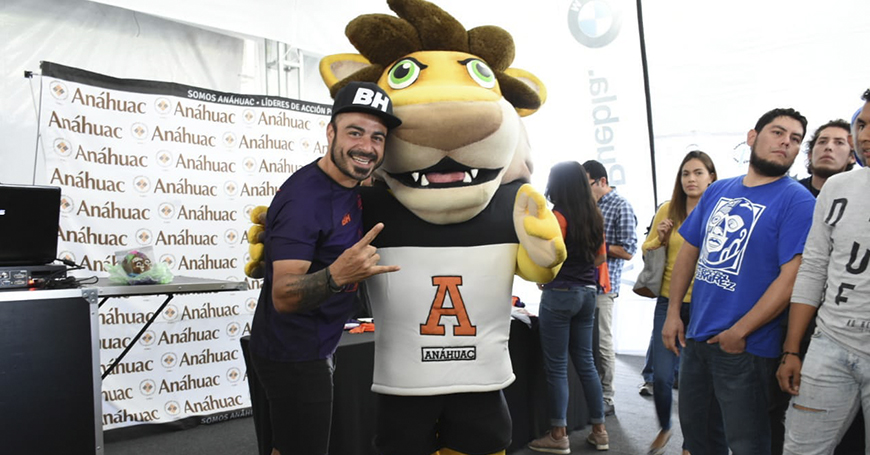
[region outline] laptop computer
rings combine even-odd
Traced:
[[[0,184],[0,266],[21,265],[43,265],[54,261],[57,256],[58,232],[61,192],[59,187]]]

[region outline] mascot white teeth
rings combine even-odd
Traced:
[[[362,15],[350,22],[345,33],[360,54],[338,54],[323,58],[320,71],[333,96],[350,81],[375,82],[389,94],[402,125],[391,132],[387,140],[384,165],[378,170],[375,187],[362,189],[364,232],[380,221],[386,225],[374,242],[383,264],[402,266],[400,271],[372,277],[365,282],[375,321],[375,370],[372,390],[379,394],[376,446],[382,454],[437,453],[502,453],[511,443],[511,421],[501,390],[514,382],[508,349],[513,275],[539,283],[552,281],[567,255],[559,225],[542,196],[527,183],[532,170],[530,148],[521,117],[535,113],[547,98],[544,86],[532,73],[509,67],[515,57],[512,36],[494,25],[466,30],[458,21],[437,6],[423,0],[387,0],[398,17],[380,14]],[[252,272],[261,256],[252,245]]]

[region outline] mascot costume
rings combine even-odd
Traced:
[[[387,0],[398,17],[379,14],[363,15],[349,22],[345,33],[360,54],[335,54],[321,60],[320,72],[332,95],[351,81],[375,82],[389,94],[402,125],[389,134],[383,166],[376,172],[375,187],[362,189],[364,232],[380,221],[386,226],[373,243],[385,265],[400,265],[401,271],[372,277],[365,282],[375,321],[375,366],[372,390],[379,394],[376,446],[383,454],[411,454],[502,453],[510,443],[511,422],[501,391],[515,380],[508,351],[513,275],[538,283],[551,282],[567,255],[559,226],[542,195],[527,184],[531,173],[530,146],[520,117],[534,113],[546,99],[545,87],[532,73],[510,67],[515,51],[511,34],[493,25],[466,30],[458,21],[437,6],[422,0]],[[263,246],[253,243],[246,273],[256,276]],[[262,228],[256,225],[247,238],[256,239]],[[261,212],[256,210],[251,218],[257,223]]]

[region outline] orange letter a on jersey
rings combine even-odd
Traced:
[[[453,327],[453,336],[476,336],[476,326],[472,325],[469,319],[464,302],[458,288],[462,283],[462,276],[437,276],[432,278],[433,285],[438,287],[426,323],[420,325],[420,335],[445,335],[445,327],[441,323],[442,316],[451,316],[456,317],[458,324]],[[449,293],[453,308],[444,308],[445,298]]]

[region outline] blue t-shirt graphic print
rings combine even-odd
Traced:
[[[765,209],[762,205],[756,204],[745,198],[726,198],[722,197],[716,204],[706,224],[704,241],[700,256],[696,273],[696,279],[716,285],[728,291],[734,291],[736,286],[736,279],[731,278],[740,273],[742,263],[751,234]]]

